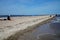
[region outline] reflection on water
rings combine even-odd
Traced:
[[[56,40],[56,39],[55,35],[51,34],[44,34],[46,35],[41,35],[39,36],[39,40]]]
[[[44,36],[42,32],[42,35],[39,36],[39,40],[60,40],[60,19],[59,18],[60,17],[56,18],[49,23],[45,24],[39,28],[44,32]],[[41,27],[44,27],[42,30]],[[45,34],[45,32],[47,33],[49,34]],[[55,22],[56,21],[58,22]],[[46,28],[46,29],[45,30],[45,28]],[[47,31],[47,29],[48,29],[48,30]]]
[[[19,37],[20,40],[22,37],[22,40],[60,40],[60,17],[58,17],[52,20],[52,21],[41,26],[35,29],[31,32],[28,32],[23,35],[24,36]],[[57,21],[57,22],[56,23],[56,21]]]

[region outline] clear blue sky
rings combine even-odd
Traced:
[[[0,15],[10,15],[8,14],[17,15],[35,15],[48,14],[60,14],[60,0],[0,0]]]

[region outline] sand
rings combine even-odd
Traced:
[[[49,19],[53,17],[54,16],[50,17],[49,15],[47,16],[32,16],[20,17],[11,17],[11,20],[7,20],[3,21],[5,20],[0,20],[0,40],[3,40],[10,36],[14,34],[18,31],[26,29],[27,27],[31,27],[31,26],[39,23]],[[1,19],[1,18],[0,17],[0,19]]]

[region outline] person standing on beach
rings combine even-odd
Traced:
[[[10,15],[8,15],[7,18],[7,20],[11,20],[10,17]]]

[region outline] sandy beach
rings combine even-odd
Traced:
[[[3,40],[14,34],[18,31],[26,29],[29,27],[32,27],[30,26],[35,25],[49,19],[53,17],[54,16],[50,17],[49,15],[47,16],[33,16],[21,17],[11,17],[11,18],[10,22],[9,20],[5,20],[4,22],[4,20],[0,20],[0,40]],[[0,19],[2,19],[1,17]]]

